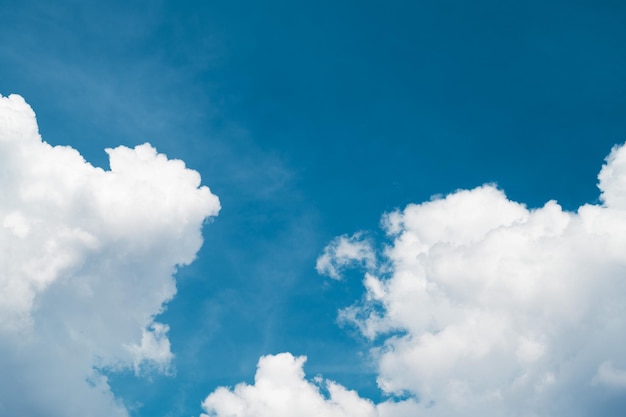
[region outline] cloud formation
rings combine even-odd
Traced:
[[[381,269],[369,271],[364,281],[367,295],[358,303],[340,312],[342,319],[353,323],[378,346],[371,351],[379,363],[379,386],[387,393],[408,392],[431,406],[423,415],[541,416],[564,415],[579,416],[590,415],[607,404],[612,404],[602,415],[621,415],[626,409],[623,393],[626,358],[623,347],[626,343],[626,278],[626,147],[615,147],[599,175],[600,205],[583,204],[575,213],[564,211],[554,200],[532,211],[520,203],[508,200],[504,193],[491,185],[456,192],[444,198],[410,206],[384,216],[383,225],[389,237],[388,245],[381,255]]]
[[[316,265],[317,272],[338,280],[342,278],[342,271],[348,268],[361,265],[369,269],[375,268],[376,255],[368,241],[364,239],[363,233],[356,233],[351,236],[343,235],[336,238],[329,244],[325,247],[324,252],[317,260]]]
[[[0,243],[3,254],[0,276],[0,396],[0,415],[94,416],[127,416],[126,410],[112,395],[105,377],[97,370],[133,368],[138,373],[148,369],[167,370],[172,357],[167,336],[168,327],[153,320],[177,291],[173,276],[177,267],[192,262],[202,243],[201,227],[206,218],[217,215],[220,207],[218,198],[200,183],[200,175],[178,160],[170,160],[147,143],[133,148],[120,147],[106,150],[110,159],[110,171],[93,167],[75,150],[69,147],[48,145],[39,135],[34,113],[21,97],[13,95],[0,98]]]
[[[329,386],[329,397],[320,395],[320,386],[305,380],[301,367],[304,359],[285,354],[261,358],[254,385],[241,384],[232,389],[220,388],[208,396],[202,406],[211,417],[304,415],[357,416],[382,415],[394,406],[401,406],[410,416],[441,417],[464,415],[491,417],[602,416],[622,416],[626,408],[626,355],[623,348],[626,342],[626,147],[614,147],[599,175],[600,204],[585,204],[575,212],[564,211],[554,200],[535,210],[513,201],[492,184],[458,192],[384,215],[382,224],[388,238],[379,254],[360,234],[339,237],[330,243],[318,260],[317,270],[337,280],[343,268],[361,264],[368,269],[363,281],[366,292],[361,300],[339,312],[341,320],[355,325],[371,343],[371,353],[378,366],[378,385],[391,398],[404,394],[414,399],[376,405],[351,393],[351,402],[342,403]],[[335,384],[333,388],[343,393],[351,391]],[[301,410],[295,405],[300,402],[308,405]]]
[[[338,384],[318,376],[311,381],[306,381],[303,366],[306,360],[305,356],[295,357],[289,353],[264,356],[259,359],[254,386],[242,383],[231,389],[220,387],[203,401],[202,406],[206,413],[200,417],[383,417],[410,417],[415,405],[412,401],[401,403],[386,402],[375,406],[371,401],[359,397],[357,393],[349,390]]]

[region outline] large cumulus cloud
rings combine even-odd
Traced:
[[[339,312],[340,320],[354,325],[371,343],[371,353],[378,366],[378,384],[385,393],[408,395],[418,403],[402,402],[416,416],[437,416],[478,415],[487,417],[530,416],[622,416],[626,409],[626,178],[626,147],[614,147],[599,175],[600,203],[583,205],[575,212],[564,211],[554,200],[535,210],[513,201],[492,184],[458,192],[384,215],[382,223],[388,240],[376,245],[363,239],[363,233],[339,237],[326,248],[318,261],[318,270],[338,280],[342,269],[356,265],[366,268],[363,299]],[[256,404],[248,393],[250,386],[239,386],[229,393],[221,389],[210,395],[205,405],[216,417],[252,415],[217,407],[230,402],[243,410]],[[267,385],[264,389],[289,398],[295,390]],[[337,403],[330,396],[319,410]],[[337,406],[333,415],[343,416]],[[260,370],[272,364],[260,364]]]
[[[93,167],[73,148],[47,145],[39,135],[34,113],[21,97],[13,95],[0,98],[0,245],[3,253],[0,272],[0,415],[96,416],[124,416],[128,413],[111,394],[106,379],[97,369],[119,369],[132,367],[139,373],[148,369],[167,370],[172,357],[167,336],[168,327],[153,320],[177,291],[173,276],[177,266],[191,263],[202,243],[201,227],[207,217],[217,215],[220,207],[218,198],[200,183],[200,175],[177,160],[169,160],[147,143],[133,148],[120,147],[106,150],[110,159],[110,171]]]
[[[388,393],[407,392],[432,405],[427,415],[539,416],[566,415],[621,415],[626,409],[623,378],[626,367],[626,318],[624,311],[626,292],[626,149],[620,146],[612,151],[599,176],[600,204],[585,204],[575,212],[566,212],[553,200],[534,210],[507,199],[503,192],[490,185],[459,191],[440,199],[412,205],[384,217],[383,223],[390,240],[382,255],[384,267],[369,271],[364,281],[367,294],[361,302],[341,312],[341,318],[357,325],[365,336],[382,343],[372,351],[379,362],[379,386]]]

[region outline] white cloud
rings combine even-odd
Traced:
[[[133,356],[133,367],[136,374],[140,374],[142,370],[142,366],[147,366],[151,369],[155,368],[161,372],[167,372],[170,364],[173,358],[170,348],[170,343],[166,333],[169,331],[169,326],[159,323],[153,322],[148,329],[142,329],[141,343],[129,345],[128,348]]]
[[[383,225],[389,237],[388,246],[377,263],[385,268],[371,268],[364,281],[367,292],[362,301],[340,312],[340,317],[355,324],[365,336],[376,342],[372,352],[379,365],[379,386],[387,393],[409,393],[432,407],[422,410],[425,416],[475,415],[488,416],[517,416],[590,415],[610,397],[603,387],[624,388],[626,327],[626,147],[615,147],[599,175],[602,205],[584,205],[575,213],[563,211],[554,200],[537,209],[529,210],[524,205],[508,200],[504,193],[491,185],[459,191],[437,200],[412,205],[384,217]],[[626,404],[622,397],[611,397],[613,407],[602,415],[624,415]],[[332,255],[324,262],[333,265]]]
[[[200,186],[200,174],[186,168],[182,161],[168,159],[147,143],[136,147],[108,149],[111,170],[92,167],[73,148],[47,145],[39,136],[34,113],[21,97],[14,95],[0,98],[0,245],[3,254],[0,270],[0,415],[96,416],[126,416],[126,410],[112,395],[105,377],[98,373],[99,368],[120,369],[129,367],[167,370],[172,357],[167,336],[168,327],[153,320],[177,291],[173,277],[177,266],[191,263],[202,243],[201,227],[207,217],[218,215],[219,201],[207,187]]]
[[[320,375],[312,381],[306,381],[303,367],[306,357],[295,357],[289,353],[264,356],[259,359],[254,385],[242,383],[231,389],[221,387],[212,393],[203,401],[202,406],[205,412],[201,417],[377,417],[395,417],[412,416],[417,407],[413,400],[399,403],[387,402],[376,405],[366,399],[360,398],[356,392],[348,390],[335,382],[323,379]],[[327,397],[321,393],[327,391]]]
[[[492,184],[456,193],[385,215],[382,222],[389,241],[378,257],[360,233],[350,237],[342,236],[332,241],[317,261],[317,271],[339,280],[343,269],[360,265],[368,268],[363,281],[366,292],[360,301],[340,312],[340,319],[354,324],[372,343],[371,353],[378,365],[378,386],[387,394],[407,394],[415,400],[375,404],[338,385],[316,377],[315,384],[306,380],[302,368],[304,359],[285,354],[260,358],[254,385],[240,384],[232,389],[218,388],[202,404],[210,417],[321,416],[341,416],[408,415],[421,417],[480,416],[486,417],[621,416],[626,412],[626,313],[626,147],[614,147],[599,175],[602,205],[583,204],[576,212],[566,212],[553,200],[534,210],[509,199]],[[329,397],[321,395],[326,383]],[[350,393],[340,397],[335,392]]]
[[[360,264],[372,269],[375,265],[376,256],[369,242],[363,238],[362,233],[357,233],[351,236],[344,235],[336,238],[324,249],[324,253],[317,259],[316,266],[317,272],[338,280],[342,278],[341,273],[345,268]]]

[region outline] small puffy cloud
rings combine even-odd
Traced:
[[[239,384],[232,389],[221,387],[214,391],[203,401],[202,406],[205,412],[201,417],[374,417],[408,417],[414,415],[417,405],[411,400],[397,403],[387,402],[377,405],[340,385],[319,376],[312,381],[306,380],[303,368],[306,357],[295,357],[289,353],[264,356],[259,359],[254,385],[243,383]]]
[[[206,219],[219,213],[219,199],[200,183],[200,175],[178,160],[170,160],[147,143],[134,148],[120,147],[106,150],[110,160],[110,170],[93,167],[75,150],[69,147],[48,145],[39,135],[34,113],[21,97],[12,95],[0,98],[0,243],[3,255],[0,266],[0,388],[0,415],[95,416],[127,416],[126,410],[112,395],[106,379],[98,370],[123,368],[167,370],[172,357],[166,326],[153,320],[177,291],[173,276],[177,267],[192,262],[202,243],[201,226]]]
[[[375,253],[370,244],[364,237],[362,233],[357,233],[351,236],[344,235],[336,238],[329,244],[325,248],[322,255],[317,259],[316,266],[318,273],[325,275],[338,280],[342,278],[341,273],[346,268],[360,264],[368,268],[373,268],[375,265],[376,257]]]
[[[507,198],[503,192],[491,185],[456,192],[442,198],[420,204],[414,204],[385,216],[382,223],[389,239],[376,264],[385,268],[370,268],[364,280],[366,294],[361,301],[340,312],[342,320],[351,322],[374,343],[372,353],[378,364],[379,385],[385,393],[409,393],[430,406],[419,413],[425,416],[475,415],[488,416],[591,416],[610,396],[611,408],[602,415],[623,415],[626,409],[623,390],[626,386],[626,314],[626,147],[615,147],[599,175],[602,205],[582,205],[576,212],[565,212],[554,200],[532,210]],[[334,259],[332,250],[322,256],[325,265],[346,265],[345,256]]]

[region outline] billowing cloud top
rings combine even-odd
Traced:
[[[41,140],[33,111],[20,96],[12,95],[0,98],[0,238],[3,257],[0,273],[0,367],[6,389],[0,390],[0,414],[5,415],[60,415],[123,416],[127,411],[112,398],[105,378],[94,369],[132,367],[138,372],[148,367],[166,370],[171,358],[166,326],[153,320],[176,291],[173,275],[177,266],[191,263],[202,243],[201,227],[207,217],[217,215],[220,207],[218,198],[205,186],[200,186],[200,175],[178,160],[169,160],[147,143],[131,149],[124,147],[106,150],[110,159],[110,171],[96,168],[86,162],[77,151],[69,147],[51,146]]]
[[[382,345],[374,351],[379,363],[379,386],[388,393],[409,392],[431,406],[426,415],[454,415],[513,416],[588,415],[623,395],[626,360],[622,347],[626,341],[626,317],[623,313],[626,290],[626,147],[613,149],[599,176],[602,205],[584,205],[575,213],[564,212],[554,200],[533,211],[509,199],[492,185],[456,192],[444,198],[409,207],[385,216],[383,223],[391,241],[382,255],[386,268],[368,273],[364,282],[368,294],[363,301],[341,312],[343,319],[353,322],[370,339],[382,338]]]
[[[585,204],[575,212],[564,211],[554,200],[530,211],[525,205],[511,201],[492,184],[458,192],[385,215],[382,223],[388,238],[379,252],[358,233],[333,240],[318,259],[318,271],[338,279],[342,268],[357,264],[368,268],[364,280],[365,294],[361,300],[340,312],[340,320],[354,324],[372,344],[371,353],[378,366],[380,388],[392,397],[400,393],[413,399],[395,402],[417,416],[549,417],[554,416],[622,416],[626,407],[626,303],[626,146],[613,149],[599,175],[600,204]],[[297,372],[297,384],[281,384],[286,379],[280,371],[287,359],[261,359],[255,386],[239,385],[232,392],[221,388],[209,396],[203,406],[213,416],[281,415],[280,410],[268,402],[260,404],[257,398],[307,396],[307,401],[323,401],[318,410],[333,409],[328,415],[344,416],[342,404],[331,395],[322,400],[309,384],[309,394],[304,389],[303,374]],[[378,415],[375,404],[355,410],[351,415]],[[258,374],[270,376],[272,383],[262,381]]]
[[[240,384],[233,389],[219,388],[205,399],[201,406],[210,414],[202,414],[201,417],[217,416],[222,417],[382,417],[410,417],[413,410],[413,401],[402,403],[387,402],[377,405],[336,383],[317,376],[312,383],[306,380],[303,368],[306,357],[295,357],[289,353],[264,356],[259,359],[254,385]]]

